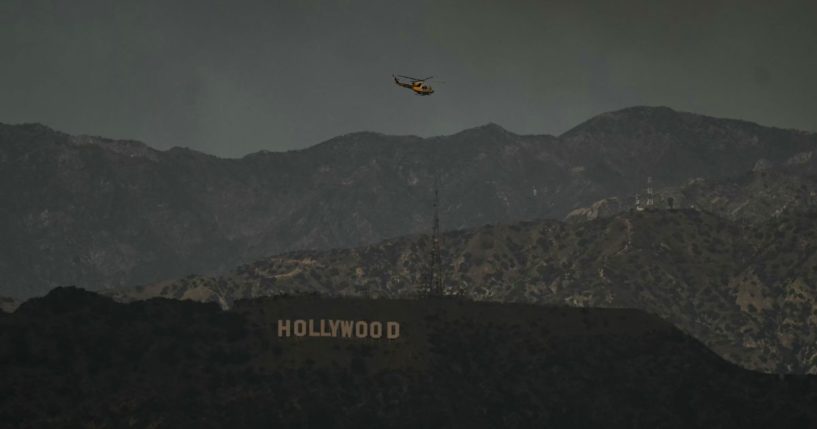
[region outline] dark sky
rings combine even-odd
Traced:
[[[49,0],[0,0],[0,123],[39,122],[70,133],[137,139],[159,148],[185,146],[230,158],[262,149],[283,150],[306,147],[335,136],[359,130],[426,136],[452,133],[492,121],[516,133],[558,134],[597,113],[637,105],[660,105],[716,116],[745,119],[768,125],[817,131],[817,0],[750,1],[694,0],[513,1],[451,0],[406,1],[216,0],[175,1]],[[440,76],[433,97],[418,97],[393,85],[390,75],[394,73]]]

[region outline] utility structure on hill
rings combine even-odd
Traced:
[[[648,175],[647,181],[647,185],[646,192],[647,196],[646,205],[647,207],[651,207],[654,205],[652,181],[652,177]]]
[[[654,205],[654,196],[652,184],[652,177],[648,176],[647,180],[647,184],[645,192],[646,198],[643,204],[638,193],[636,193],[635,198],[635,207],[637,211],[642,211],[646,208],[652,208]]]
[[[444,295],[444,285],[442,271],[441,252],[439,222],[439,177],[436,173],[434,177],[433,200],[433,223],[431,241],[431,246],[428,270],[425,276],[425,283],[422,291],[425,296],[440,296]]]

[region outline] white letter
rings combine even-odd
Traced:
[[[351,321],[341,321],[341,333],[343,337],[351,337],[352,333],[353,322]]]
[[[290,335],[290,320],[281,320],[279,319],[277,323],[277,328],[278,336],[280,337],[284,336],[289,337]]]
[[[295,335],[299,337],[303,337],[306,333],[306,329],[307,329],[305,320],[299,320],[294,321],[294,331]]]
[[[341,322],[338,320],[330,320],[330,324],[331,334],[332,337],[337,337],[339,327]]]
[[[392,321],[388,321],[390,322],[387,322],[387,338],[390,339],[395,339],[399,337],[400,333],[400,326],[399,322]]]
[[[356,336],[359,338],[364,338],[367,336],[368,330],[368,324],[364,321],[358,321],[355,326]]]
[[[370,330],[370,336],[373,338],[380,338],[382,335],[382,323],[378,321],[375,321],[371,323]]]

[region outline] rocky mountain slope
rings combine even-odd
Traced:
[[[817,254],[817,224],[814,212],[789,212],[755,225],[733,222],[709,213],[685,209],[632,212],[576,224],[548,221],[528,222],[451,232],[443,235],[443,263],[448,289],[481,300],[586,306],[638,308],[660,316],[697,338],[722,356],[745,367],[770,372],[817,373]],[[414,294],[423,283],[429,260],[430,242],[427,236],[411,236],[355,249],[288,253],[242,266],[223,276],[192,276],[145,286],[107,292],[124,302],[156,296],[218,302],[227,307],[236,299],[295,292],[311,291],[326,295],[398,297]]]
[[[448,136],[428,138],[361,133],[344,135],[304,150],[279,153],[259,152],[240,159],[221,159],[179,147],[161,152],[137,142],[70,136],[39,125],[0,126],[0,271],[0,294],[20,299],[40,294],[57,285],[72,284],[98,289],[148,283],[191,273],[214,273],[272,254],[301,249],[326,249],[370,244],[386,238],[425,231],[430,223],[433,175],[440,174],[442,227],[447,230],[541,218],[562,218],[571,211],[610,196],[632,194],[643,188],[647,176],[653,176],[657,187],[680,186],[692,178],[723,178],[747,172],[757,165],[780,165],[816,149],[817,135],[769,128],[746,122],[705,117],[664,108],[635,107],[598,116],[559,137],[517,135],[492,124]]]
[[[642,191],[637,202],[636,196],[609,197],[598,201],[589,206],[576,209],[570,212],[566,219],[573,222],[582,221],[613,215],[628,210],[651,207],[658,208],[693,208],[714,213],[718,215],[732,220],[749,223],[759,223],[791,210],[817,210],[817,175],[812,167],[793,169],[788,165],[783,168],[759,169],[736,177],[723,179],[693,179],[683,186],[654,189],[651,206],[647,204],[647,195]]]
[[[817,379],[813,376],[777,376],[749,372],[723,361],[693,339],[658,318],[634,310],[590,309],[470,302],[456,299],[396,300],[327,299],[305,296],[238,302],[232,311],[222,312],[216,305],[164,300],[124,304],[81,290],[58,288],[45,297],[26,302],[13,314],[0,317],[0,420],[9,428],[50,427],[92,427],[219,428],[228,427],[410,428],[649,427],[676,428],[705,427],[814,427],[817,423]],[[392,340],[318,337],[277,337],[277,319],[393,320],[400,323],[400,337]]]

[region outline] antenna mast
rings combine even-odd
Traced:
[[[435,296],[442,296],[444,292],[444,287],[442,275],[442,270],[439,227],[439,177],[435,172],[434,181],[433,216],[432,239],[432,247],[430,257],[429,271],[427,277],[426,291],[428,295]]]

